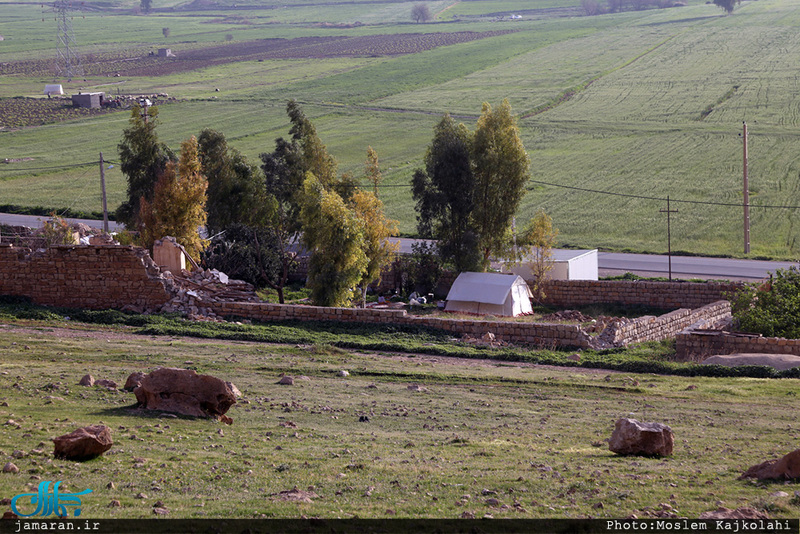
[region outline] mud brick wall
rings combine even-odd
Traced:
[[[52,306],[77,307],[91,309],[159,309],[171,296],[166,286],[169,282],[161,277],[159,269],[152,261],[146,250],[128,246],[94,246],[68,245],[52,246],[44,250],[31,253],[29,249],[18,248],[8,244],[0,244],[0,295],[25,296],[38,304]]]
[[[699,322],[711,326],[729,318],[731,314],[730,302],[722,300],[693,310],[683,308],[668,313],[658,317],[650,316],[639,317],[631,322],[609,326],[601,335],[602,339],[612,346],[620,347],[647,341],[658,341],[672,338],[688,327]]]
[[[623,281],[570,281],[552,280],[545,285],[546,305],[558,307],[575,307],[595,304],[608,303],[627,305],[637,305],[668,309],[688,308],[695,309],[725,299],[727,293],[735,291],[743,285],[739,283],[718,283]]]
[[[800,339],[792,339],[769,337],[765,337],[755,334],[744,334],[705,330],[703,324],[699,324],[685,330],[676,335],[676,354],[679,359],[688,360],[700,360],[712,355],[722,355],[738,353],[761,353],[786,354],[800,356]]]
[[[488,332],[495,334],[496,338],[507,342],[533,344],[541,346],[588,348],[592,338],[577,325],[545,324],[502,321],[468,320],[420,317],[408,315],[405,310],[384,310],[341,308],[331,308],[260,303],[214,303],[212,306],[215,313],[221,316],[236,316],[261,321],[299,320],[312,321],[331,320],[375,324],[386,323],[432,327],[459,334],[467,334],[478,337]]]

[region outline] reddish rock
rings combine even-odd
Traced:
[[[719,519],[769,519],[769,516],[752,508],[746,507],[740,508],[733,510],[724,507],[720,507],[715,511],[704,512],[700,514],[699,519],[706,519],[710,520]]]
[[[294,381],[293,377],[289,376],[283,376],[277,383],[277,384],[282,385],[294,385]]]
[[[149,409],[200,417],[221,418],[236,402],[236,397],[226,382],[210,375],[199,375],[193,370],[169,368],[159,368],[142,378],[140,385],[133,390],[141,407]]]
[[[761,480],[770,479],[791,479],[800,478],[800,448],[787,454],[779,459],[767,461],[749,468],[739,479],[754,478]]]
[[[68,434],[54,438],[54,454],[57,458],[61,458],[74,461],[82,461],[91,459],[101,455],[112,447],[113,443],[109,428],[104,425],[91,425],[86,427],[80,428]]]
[[[107,379],[99,379],[94,382],[94,385],[107,388],[110,389],[117,389],[118,385],[115,381]]]
[[[89,387],[94,385],[95,381],[94,377],[90,374],[85,374],[79,382],[79,385]]]
[[[147,375],[143,372],[135,372],[130,374],[126,380],[123,390],[132,391],[141,384],[142,379]]]
[[[640,422],[634,419],[621,418],[616,422],[615,429],[609,441],[609,449],[613,452],[624,455],[659,456],[668,456],[672,454],[674,442],[673,432],[670,427],[661,423],[654,423]]]

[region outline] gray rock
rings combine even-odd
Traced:
[[[673,433],[670,427],[661,423],[654,423],[640,422],[634,419],[621,418],[616,422],[615,429],[609,441],[609,449],[613,452],[623,455],[659,456],[658,457],[671,455],[673,451],[674,441]]]

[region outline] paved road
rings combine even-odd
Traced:
[[[25,226],[33,228],[43,227],[44,222],[49,218],[46,216],[37,216],[21,215],[0,213],[0,224],[15,226]],[[82,223],[94,228],[102,228],[103,221],[84,219],[78,219],[68,218],[70,222]],[[114,232],[121,230],[123,226],[113,221],[109,221],[109,231]]]
[[[694,256],[672,256],[672,278],[681,279],[691,278],[712,279],[755,280],[766,278],[777,269],[785,269],[798,263],[704,257]],[[668,276],[669,268],[667,255],[653,255],[599,252],[598,257],[598,265],[601,277],[629,272],[644,276]],[[0,224],[35,227],[40,227],[48,217],[5,214],[0,214]],[[401,238],[396,240],[400,245],[400,251],[410,253],[413,239]],[[68,219],[71,221],[80,222],[96,228],[102,228],[102,221],[78,219]],[[122,226],[110,220],[109,227],[111,231],[118,231]]]
[[[777,269],[786,269],[798,263],[786,262],[719,258],[692,256],[672,256],[672,277],[681,279],[692,278],[710,279],[753,280],[766,278]],[[669,258],[664,255],[653,255],[599,252],[598,263],[602,276],[619,273],[631,272],[644,276],[668,276],[669,270]]]

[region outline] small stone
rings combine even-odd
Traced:
[[[19,472],[19,468],[13,463],[9,462],[4,465],[3,470],[4,473],[14,473],[14,474]]]
[[[94,377],[90,374],[85,374],[81,379],[78,384],[82,386],[90,387],[94,385],[95,381]]]
[[[157,515],[168,515],[169,513],[168,509],[161,507],[156,507],[158,508],[153,508],[153,513]]]
[[[346,370],[340,370],[339,372],[338,370],[337,376],[342,377],[346,377],[350,376],[350,373]]]
[[[136,494],[135,498],[138,499],[147,499],[147,495],[145,493],[141,493]]]
[[[112,508],[115,507],[121,507],[121,502],[118,500],[111,500],[109,504],[108,503],[108,507]]]
[[[12,458],[17,459],[25,458],[26,454],[24,451],[20,450],[16,450],[11,453]]]
[[[283,376],[277,383],[277,384],[282,385],[294,385],[294,381],[293,377],[289,376]]]
[[[106,486],[107,489],[115,489],[116,486],[115,485],[113,481],[111,482],[109,482]]]

